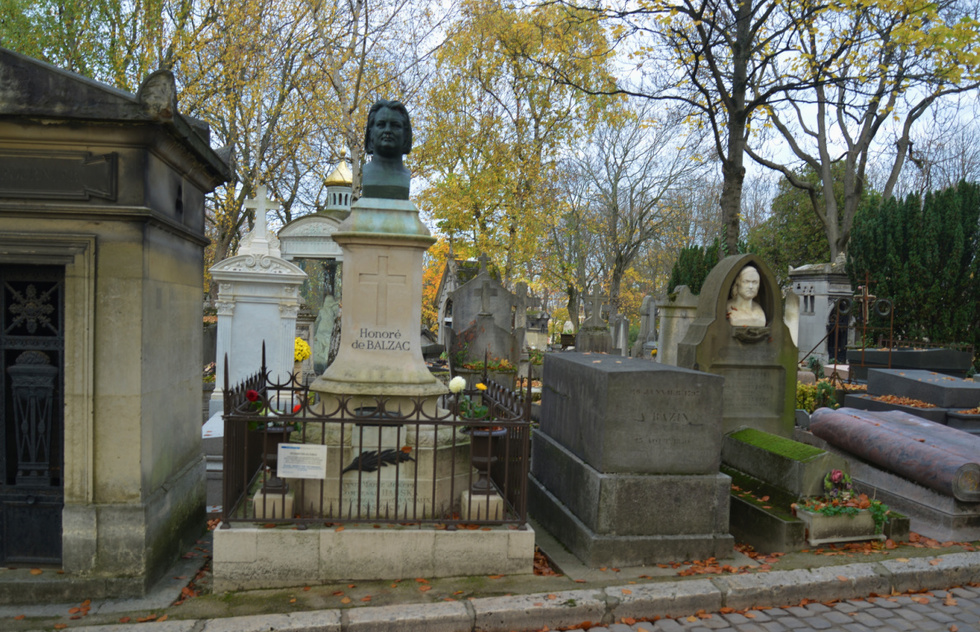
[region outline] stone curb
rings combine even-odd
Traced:
[[[799,604],[804,598],[814,601],[861,598],[874,594],[944,589],[980,580],[980,551],[925,558],[898,559],[816,568],[609,587],[546,593],[480,598],[455,602],[397,605],[237,617],[210,620],[168,621],[161,623],[122,624],[70,628],[84,632],[280,632],[387,632],[393,630],[412,632],[525,632],[547,626],[552,629],[589,622],[605,626],[626,617],[636,619],[690,615],[702,609],[710,613],[727,606],[739,610],[760,606],[779,607]]]

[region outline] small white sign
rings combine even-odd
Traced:
[[[323,445],[316,445],[285,443],[280,443],[278,447],[277,476],[281,478],[326,479],[327,457],[327,447]]]

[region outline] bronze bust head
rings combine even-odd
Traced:
[[[372,160],[363,167],[362,174],[362,197],[367,197],[408,200],[411,175],[402,162],[403,156],[411,152],[412,144],[412,130],[409,115],[404,105],[397,101],[379,100],[370,108],[365,134],[365,153],[372,155]]]

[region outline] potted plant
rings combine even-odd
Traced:
[[[812,546],[834,542],[847,542],[885,538],[883,531],[891,510],[880,501],[871,499],[865,494],[855,494],[851,479],[843,470],[835,469],[828,472],[824,479],[825,496],[808,498],[791,506],[797,517],[806,524],[806,538]]]

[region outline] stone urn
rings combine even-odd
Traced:
[[[507,428],[489,427],[472,427],[463,431],[470,436],[471,465],[478,471],[478,478],[471,484],[470,493],[474,495],[484,495],[496,493],[489,478],[490,467],[499,459],[495,453],[499,439],[507,435]]]

